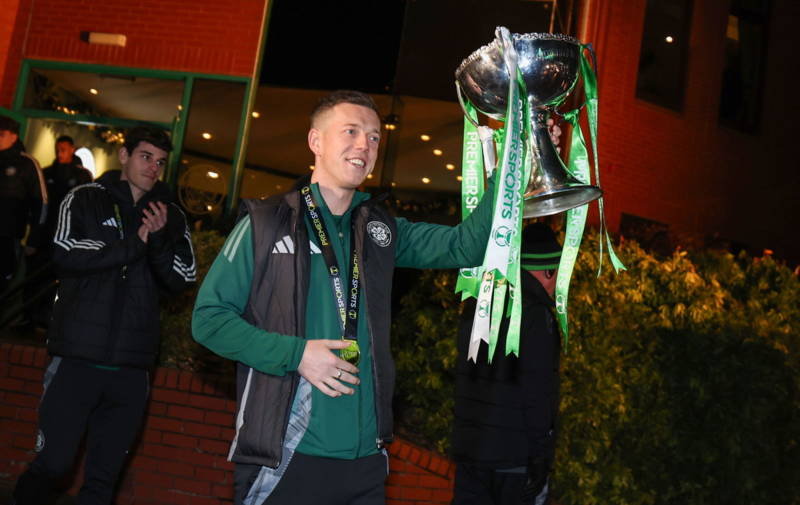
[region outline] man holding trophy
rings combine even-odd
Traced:
[[[413,222],[390,216],[381,202],[358,190],[377,160],[381,128],[377,107],[369,96],[355,91],[337,91],[322,99],[312,113],[308,141],[316,166],[311,176],[302,177],[290,191],[262,200],[244,202],[243,214],[211,268],[199,292],[193,316],[194,339],[221,355],[237,362],[238,414],[229,459],[235,462],[235,504],[383,504],[388,458],[383,444],[392,441],[392,400],[395,374],[389,344],[392,273],[395,267],[436,268],[474,267],[481,263],[489,236],[492,213],[493,180],[488,183],[487,194],[463,223],[455,227]]]

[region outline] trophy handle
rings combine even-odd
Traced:
[[[455,82],[459,103],[465,116],[474,126],[479,127],[480,125],[476,121],[471,118],[466,109],[465,103],[458,80],[455,81]]]

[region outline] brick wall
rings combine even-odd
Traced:
[[[684,109],[678,113],[636,98],[637,74],[646,0],[595,0],[587,40],[592,42],[598,53],[599,77],[599,140],[602,181],[605,192],[606,213],[611,229],[616,230],[623,212],[669,224],[676,231],[708,233],[718,231],[726,238],[739,240],[756,248],[771,247],[779,256],[800,259],[800,242],[785,236],[788,216],[800,214],[800,199],[795,197],[800,183],[792,150],[792,133],[784,126],[791,123],[799,110],[789,91],[792,82],[785,75],[785,62],[793,60],[789,41],[800,17],[800,3],[789,0],[776,0],[772,5],[763,93],[761,130],[755,134],[743,133],[717,124],[728,9],[728,2],[693,2]]]
[[[211,0],[105,0],[101,2],[66,2],[62,0],[3,0],[5,14],[0,14],[0,21],[9,23],[0,25],[0,50],[9,29],[13,42],[0,72],[0,106],[9,106],[22,58],[29,58],[234,75],[248,75],[252,72],[265,0],[234,0],[223,2]],[[125,48],[89,44],[80,40],[80,32],[122,33],[128,38]],[[11,9],[5,10],[5,1],[11,1]]]
[[[158,368],[154,375],[150,401],[144,425],[121,482],[117,498],[118,504],[217,505],[232,503],[232,464],[225,460],[231,439],[235,406],[230,389],[220,378],[197,375],[172,369]],[[0,343],[0,486],[10,487],[34,456],[32,449],[35,439],[37,414],[36,409],[41,393],[42,374],[48,360],[44,348],[18,344]],[[389,447],[391,472],[386,485],[387,505],[448,504],[452,497],[453,464],[440,456],[402,440],[398,440]],[[80,473],[74,476],[71,494],[76,493],[83,479]]]
[[[30,8],[27,0],[3,0],[3,6],[0,10],[0,106],[8,107],[10,104],[21,59],[21,44],[24,37],[25,24],[22,20],[26,18]]]

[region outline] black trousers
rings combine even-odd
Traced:
[[[53,359],[45,374],[45,389],[39,409],[39,430],[36,443],[37,456],[26,471],[18,479],[14,492],[15,505],[41,505],[48,502],[57,482],[72,469],[82,440],[86,433],[86,456],[85,479],[77,498],[78,505],[107,505],[111,503],[118,477],[139,429],[149,393],[149,379],[147,370],[124,368],[113,370],[99,368],[87,363],[58,357]]]
[[[484,468],[465,463],[457,463],[455,476],[453,505],[532,505],[546,502],[546,492],[540,496],[537,503],[537,497],[525,492],[525,487],[528,477],[526,472],[515,473],[499,471],[489,468]]]
[[[307,455],[295,452],[284,474],[270,495],[261,505],[385,505],[385,482],[387,475],[387,456],[379,454],[351,460],[327,458]],[[253,465],[237,465],[237,471],[248,470],[256,473],[260,467]],[[242,489],[244,495],[248,490]],[[241,503],[240,499],[235,503]]]
[[[2,293],[9,285],[17,268],[18,258],[19,253],[18,238],[0,236],[0,293]]]

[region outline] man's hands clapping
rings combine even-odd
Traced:
[[[154,233],[161,229],[166,225],[168,213],[166,204],[159,202],[150,202],[143,212],[143,217],[142,224],[138,230],[138,235],[143,242],[147,244],[148,233]]]

